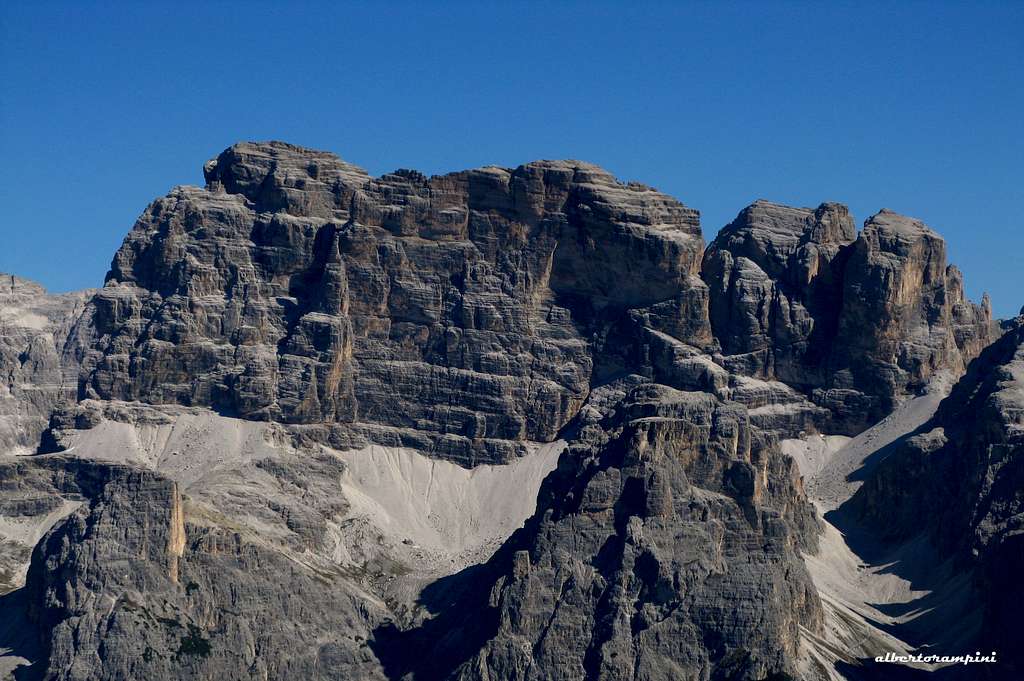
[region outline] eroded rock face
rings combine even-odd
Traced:
[[[852,386],[864,386],[864,392],[876,397],[872,418],[889,412],[892,397],[920,389],[928,379],[938,371],[951,370],[957,375],[994,338],[990,307],[985,301],[980,307],[965,300],[961,273],[954,267],[946,265],[945,244],[941,237],[919,221],[884,210],[868,220],[850,255],[843,279],[843,302],[839,326],[839,341],[833,351],[833,367],[852,378]]]
[[[408,170],[374,179],[334,156],[277,143],[236,145],[206,165],[207,189],[180,188],[149,206],[116,256],[105,288],[94,297],[94,332],[82,384],[84,396],[204,405],[241,417],[297,423],[351,423],[349,438],[407,438],[456,460],[507,460],[522,439],[549,441],[580,407],[595,371],[594,347],[627,310],[661,319],[682,308],[698,313],[662,322],[667,331],[699,345],[711,339],[701,307],[707,291],[697,276],[702,245],[697,212],[645,186],[620,184],[598,167],[576,162],[537,162],[511,170],[493,167],[430,178]]]
[[[965,300],[959,272],[946,266],[944,242],[921,223],[886,211],[870,219],[858,238],[846,207],[827,203],[812,211],[759,202],[744,211],[703,254],[697,212],[645,186],[620,183],[599,168],[575,161],[539,161],[511,170],[492,167],[429,178],[408,170],[375,178],[332,155],[277,143],[236,145],[206,165],[207,188],[180,188],[150,206],[119,249],[105,287],[92,302],[81,393],[89,397],[209,406],[226,414],[300,424],[331,424],[310,434],[339,447],[373,442],[412,446],[464,463],[509,460],[526,440],[550,441],[578,410],[591,386],[636,369],[675,388],[720,391],[733,374],[778,381],[799,389],[830,417],[815,419],[819,428],[854,433],[888,412],[895,400],[918,389],[935,371],[959,371],[991,338],[990,312]]]
[[[289,678],[386,678],[366,643],[370,630],[384,619],[386,608],[339,571],[317,573],[285,553],[189,511],[176,483],[158,474],[132,467],[71,461],[61,477],[63,492],[77,492],[86,503],[42,538],[35,551],[27,580],[28,623],[38,627],[40,656],[34,669],[43,671],[45,678],[73,680],[236,678],[278,679]]]
[[[537,512],[489,563],[431,583],[420,603],[432,614],[411,614],[375,589],[408,569],[396,564],[372,578],[367,567],[332,563],[330,528],[349,528],[344,497],[330,495],[346,468],[337,459],[309,452],[302,457],[277,454],[250,462],[251,496],[223,466],[200,478],[190,472],[196,463],[166,463],[188,482],[192,497],[183,494],[181,484],[159,473],[132,465],[51,455],[22,460],[1,481],[35,480],[18,498],[72,500],[81,505],[43,537],[34,551],[24,596],[37,639],[36,667],[55,679],[183,678],[253,675],[257,678],[396,678],[410,671],[418,678],[639,678],[659,670],[683,678],[757,678],[793,670],[798,627],[818,628],[821,612],[798,553],[815,545],[818,525],[802,491],[794,463],[774,446],[762,447],[745,408],[702,392],[682,392],[635,377],[593,393],[578,419],[579,434],[543,488]],[[141,406],[86,403],[77,416],[103,409],[103,416],[73,420],[86,429],[74,448],[87,447],[88,433],[105,428],[100,440],[116,447],[118,429],[131,424],[167,426],[168,412]],[[168,459],[177,459],[179,444],[169,444]],[[276,485],[286,494],[281,499],[269,492]],[[533,655],[522,652],[524,641],[535,647]],[[150,442],[143,429],[133,438]]]
[[[0,462],[0,584],[27,614],[35,671],[53,679],[194,678],[587,679],[783,679],[797,675],[799,630],[819,631],[822,608],[800,555],[815,548],[820,528],[792,459],[779,452],[778,440],[811,432],[858,432],[939,371],[959,372],[991,339],[990,311],[965,300],[959,272],[946,266],[944,242],[921,223],[883,210],[858,235],[845,206],[827,203],[813,210],[755,202],[704,250],[696,211],[646,186],[618,182],[598,167],[575,161],[539,161],[511,169],[490,167],[428,178],[407,169],[376,178],[331,154],[275,142],[235,145],[205,165],[206,188],[180,187],[148,206],[114,258],[106,284],[83,309],[28,287],[0,295],[0,360],[9,379],[0,435],[31,451],[48,417],[43,456]],[[945,419],[965,422],[995,394],[999,408],[955,437],[936,432],[921,440],[930,454],[865,484],[863,515],[882,519],[889,492],[897,499],[897,528],[937,508],[919,490],[943,481],[955,502],[941,512],[975,520],[941,524],[948,546],[980,546],[977,573],[995,584],[1015,570],[1016,477],[1004,454],[1013,452],[1012,390],[981,377],[1016,371],[999,343],[976,362]],[[529,505],[491,499],[503,479],[529,497]],[[516,523],[482,522],[479,514],[511,510]],[[458,532],[455,509],[473,515],[468,532]],[[898,485],[907,476],[926,481],[912,491]],[[992,603],[992,627],[1009,621]],[[28,585],[18,590],[32,544]],[[476,475],[474,495],[458,484]]]
[[[8,274],[0,274],[0,427],[0,455],[35,452],[41,434],[46,427],[51,413],[61,403],[74,401],[77,393],[77,360],[75,348],[64,348],[71,328],[81,314],[92,291],[85,291],[55,295],[48,295],[44,288],[34,282]]]
[[[568,450],[571,455],[542,491],[539,512],[488,566],[464,602],[456,602],[441,621],[391,639],[378,631],[379,654],[395,675],[411,671],[418,678],[500,679],[669,679],[781,678],[794,671],[799,627],[819,628],[821,607],[797,551],[815,544],[818,524],[803,494],[792,460],[773,449],[753,448],[746,410],[705,393],[683,392],[655,384],[643,384],[597,421],[597,409]],[[460,662],[448,673],[441,665],[444,660]],[[426,650],[435,652],[426,663]]]
[[[856,229],[846,207],[836,204],[823,204],[814,211],[758,201],[744,210],[710,245],[704,257],[703,273],[710,289],[710,316],[728,366],[742,373],[775,378],[794,385],[818,385],[824,382],[825,352],[834,338],[842,299],[842,270],[845,259],[838,256],[856,237]]]
[[[1023,671],[1018,605],[1024,596],[1020,575],[1024,567],[1024,535],[1020,534],[1024,509],[1024,318],[1018,318],[1014,327],[981,353],[939,408],[934,418],[902,442],[865,482],[850,502],[850,507],[873,526],[880,535],[896,541],[924,532],[943,552],[973,573],[977,597],[983,601],[983,614],[976,640],[983,651],[1000,651],[1000,667],[995,678],[1012,678]]]
[[[965,299],[960,272],[947,264],[943,240],[921,222],[884,210],[868,220],[858,237],[845,206],[824,203],[816,209],[796,209],[760,201],[745,209],[710,245],[703,259],[703,275],[710,289],[709,317],[723,353],[720,363],[736,373],[778,380],[807,392],[817,404],[833,412],[827,429],[853,434],[887,414],[900,397],[918,391],[938,371],[958,373],[992,340],[994,329],[987,301],[978,307]]]

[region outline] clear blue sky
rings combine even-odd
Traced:
[[[1024,2],[608,4],[545,1],[534,4],[357,4],[186,2],[68,3],[6,2],[0,9],[0,268],[40,280],[54,291],[100,285],[116,247],[148,202],[178,184],[202,184],[202,162],[237,140],[274,138],[333,151],[377,174],[405,166],[436,173],[488,164],[514,165],[538,158],[579,158],[602,164],[621,178],[647,182],[701,210],[706,239],[757,197],[809,207],[827,199],[846,202],[860,222],[883,206],[921,218],[945,235],[974,300],[988,289],[998,315],[1014,315],[1024,302],[1021,267],[1024,262]]]

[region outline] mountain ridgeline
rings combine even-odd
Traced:
[[[844,205],[793,208],[759,200],[746,208],[705,247],[697,211],[645,185],[620,182],[599,167],[576,161],[538,161],[514,168],[489,167],[431,177],[403,169],[377,178],[329,153],[272,142],[235,144],[204,166],[206,187],[178,187],[148,206],[126,237],[100,290],[52,297],[14,277],[0,293],[0,360],[9,385],[0,406],[0,574],[7,585],[2,618],[23,617],[28,628],[0,627],[14,677],[64,680],[153,678],[741,680],[877,678],[863,651],[832,639],[834,612],[803,557],[821,554],[827,524],[805,486],[813,474],[783,450],[785,442],[852,441],[938,385],[956,385],[924,425],[899,434],[842,508],[885,547],[919,537],[962,574],[963,594],[982,594],[963,644],[1003,650],[999,666],[934,669],[935,678],[1014,678],[1021,640],[1003,594],[1020,592],[1018,527],[1024,489],[1018,454],[1024,406],[1020,321],[994,322],[988,300],[972,304],[938,234],[919,221],[882,209],[858,230]]]

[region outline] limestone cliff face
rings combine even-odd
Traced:
[[[850,255],[843,282],[843,302],[839,326],[839,341],[834,352],[833,366],[849,373],[853,385],[866,386],[866,393],[879,396],[873,414],[886,413],[891,407],[891,397],[917,390],[937,371],[950,370],[957,374],[995,337],[988,303],[974,305],[965,300],[961,275],[955,267],[947,266],[944,240],[919,221],[884,210],[868,220]]]
[[[238,493],[223,498],[218,507],[183,497],[176,483],[154,471],[54,454],[31,459],[9,477],[35,478],[35,494],[50,485],[54,494],[81,500],[81,506],[44,536],[33,553],[26,591],[28,621],[40,631],[38,666],[52,679],[190,678],[213,676],[267,678],[488,678],[641,679],[660,673],[683,679],[776,677],[793,672],[800,627],[817,630],[822,612],[798,553],[815,545],[818,523],[807,503],[792,460],[757,444],[745,409],[700,392],[682,392],[633,377],[592,394],[557,472],[545,482],[535,515],[488,563],[436,581],[420,597],[433,616],[410,619],[394,602],[380,598],[366,585],[364,572],[332,564],[330,554],[316,548],[338,521],[335,510],[324,527],[310,508],[288,507],[285,521],[302,535],[288,545],[257,504],[246,507],[261,517],[258,534],[237,515]],[[305,459],[260,461],[256,464],[305,500],[340,473],[336,461],[306,453]]]
[[[211,521],[208,516],[186,514],[177,484],[162,475],[139,468],[46,457],[31,466],[34,478],[48,478],[60,494],[77,496],[85,503],[43,537],[34,552],[26,586],[27,613],[11,611],[10,616],[24,617],[21,627],[38,626],[38,656],[34,671],[49,679],[76,680],[235,678],[343,678],[384,679],[381,667],[365,643],[372,629],[386,617],[384,606],[340,573],[312,571],[294,556]]]
[[[84,291],[66,294],[48,295],[43,287],[31,281],[8,274],[0,274],[0,423],[0,454],[35,452],[53,409],[63,402],[74,400],[77,392],[77,365],[76,348],[65,347],[69,333],[81,314],[93,291]]]
[[[849,506],[887,538],[902,539],[924,531],[944,553],[971,571],[983,612],[977,637],[978,645],[1002,651],[1003,661],[1000,671],[1007,679],[1024,672],[1020,651],[1019,604],[1024,595],[1020,575],[1024,567],[1024,536],[1020,532],[1024,509],[1024,318],[1019,318],[1011,329],[980,354],[932,419],[903,441],[865,482]]]
[[[822,633],[822,606],[800,555],[816,548],[820,526],[794,463],[777,442],[809,432],[855,433],[877,420],[939,372],[958,374],[980,353],[941,417],[946,432],[922,440],[940,457],[903,456],[862,489],[861,514],[879,521],[891,506],[901,528],[922,513],[946,513],[934,532],[951,552],[977,547],[980,579],[1002,584],[1015,560],[1014,387],[985,377],[1012,373],[1019,340],[995,343],[989,308],[969,303],[941,239],[921,223],[883,210],[858,235],[846,207],[828,203],[811,210],[758,202],[744,210],[704,251],[697,212],[648,186],[620,182],[598,167],[577,161],[540,161],[513,168],[488,167],[429,178],[405,169],[376,178],[332,154],[273,142],[236,144],[205,165],[206,188],[180,187],[148,206],[115,256],[105,286],[94,294],[52,298],[16,279],[0,296],[0,363],[8,386],[0,401],[0,442],[13,454],[36,450],[48,419],[41,456],[0,461],[0,583],[27,619],[35,671],[53,680],[146,678],[591,679],[780,680],[796,676],[800,632]],[[410,519],[419,534],[387,536],[388,505],[413,492],[413,480],[382,501],[368,496],[348,457],[367,444],[405,447],[392,474],[420,455],[427,498],[433,492],[435,465],[498,477],[556,438],[568,444],[532,507],[522,530],[484,537],[480,558],[445,554],[427,570],[418,537],[439,536],[432,512]],[[947,507],[898,482],[909,477],[950,489]],[[993,602],[988,627],[1004,626],[1008,616]],[[33,545],[27,585],[20,584]]]
[[[783,678],[794,672],[800,628],[819,629],[822,609],[797,551],[815,544],[818,525],[802,492],[792,460],[772,448],[754,446],[746,410],[702,392],[682,392],[660,385],[640,384],[610,407],[592,409],[559,472],[548,480],[535,517],[483,570],[483,576],[438,621],[401,634],[378,632],[379,654],[394,674],[413,673],[415,678],[496,679],[672,679]]]
[[[710,319],[721,346],[725,364],[739,372],[778,379],[796,386],[818,386],[826,381],[828,347],[834,341],[842,299],[842,277],[847,248],[856,239],[856,229],[846,208],[838,204],[823,204],[815,210],[801,209],[760,201],[743,210],[734,222],[723,229],[704,255],[703,273],[710,289]]]
[[[743,410],[716,403],[705,394],[679,393],[659,388],[642,388],[623,404],[623,428],[604,444],[592,444],[573,489],[546,509],[526,547],[514,556],[512,568],[491,592],[499,622],[493,638],[456,673],[459,679],[518,678],[645,679],[768,678],[793,672],[801,626],[815,631],[820,625],[820,604],[796,552],[802,541],[814,542],[815,521],[797,488],[792,461],[780,461],[778,452],[751,450]]]
[[[869,219],[858,236],[845,206],[824,203],[815,210],[791,208],[761,201],[745,209],[710,245],[703,260],[703,276],[710,289],[710,322],[722,348],[721,364],[738,373],[781,381],[807,392],[815,403],[833,412],[828,431],[855,433],[889,413],[898,399],[919,390],[935,373],[946,370],[957,376],[995,335],[988,302],[976,306],[965,299],[960,271],[946,264],[945,241],[921,222],[884,210]]]
[[[621,184],[597,167],[577,162],[537,162],[514,169],[487,168],[431,178],[406,170],[374,179],[334,156],[277,143],[236,145],[206,165],[207,189],[179,188],[147,209],[115,257],[105,288],[95,297],[92,348],[81,383],[84,396],[205,405],[229,414],[294,423],[356,424],[343,437],[406,439],[456,460],[507,460],[522,439],[549,441],[582,405],[595,370],[594,347],[627,310],[663,317],[674,309],[695,309],[697,314],[668,325],[687,342],[708,343],[711,334],[700,308],[707,292],[697,275],[703,245],[696,212],[646,186]]]
[[[509,460],[524,440],[550,441],[575,414],[592,386],[636,369],[676,388],[724,391],[733,374],[779,381],[802,391],[831,416],[817,419],[819,429],[854,433],[884,415],[901,396],[916,391],[937,370],[959,371],[992,338],[990,312],[965,300],[959,272],[946,266],[944,242],[920,222],[885,211],[870,219],[858,238],[846,207],[827,203],[812,211],[759,202],[747,208],[704,252],[697,214],[673,199],[641,185],[620,183],[596,166],[570,161],[531,163],[512,170],[492,167],[429,178],[408,170],[375,178],[330,154],[274,143],[236,145],[206,165],[207,188],[180,188],[149,206],[116,255],[106,285],[91,302],[81,394],[86,397],[209,406],[225,414],[297,424],[325,424],[317,436],[340,446],[406,443],[464,463]]]

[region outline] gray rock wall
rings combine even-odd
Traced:
[[[507,460],[522,439],[550,441],[577,411],[588,393],[594,366],[590,339],[630,309],[661,315],[705,298],[698,272],[702,243],[696,212],[646,186],[621,184],[599,168],[578,162],[537,162],[515,169],[487,168],[431,178],[406,170],[375,179],[333,156],[276,143],[236,145],[206,166],[207,189],[180,188],[149,206],[115,257],[105,288],[94,298],[95,323],[81,388],[86,397],[207,405],[230,415],[295,423],[365,423],[416,432],[446,442],[438,448],[461,460]],[[700,310],[694,318],[669,325],[687,341],[709,343],[710,331]]]
[[[617,406],[596,411],[571,444],[559,473],[549,479],[536,515],[483,570],[483,575],[435,621],[407,632],[378,631],[376,650],[393,675],[412,674],[415,678],[500,679],[669,679],[784,678],[794,672],[800,628],[821,629],[821,606],[798,553],[815,545],[819,525],[804,495],[792,460],[772,448],[755,447],[744,408],[722,403],[707,393],[682,392],[652,383],[635,387]]]
[[[228,468],[181,460],[177,480],[142,455],[120,465],[117,452],[75,451],[0,462],[0,521],[53,527],[33,550],[27,586],[2,598],[26,617],[33,667],[18,673],[53,679],[218,678],[561,679],[781,679],[795,677],[800,631],[821,632],[823,610],[800,555],[815,548],[820,527],[792,458],[782,455],[777,440],[810,432],[857,433],[941,371],[957,375],[981,353],[928,434],[912,439],[854,498],[859,514],[897,536],[925,516],[934,540],[969,564],[983,588],[1013,592],[1011,575],[1020,563],[1016,538],[1017,329],[986,350],[995,333],[988,304],[970,304],[940,238],[920,222],[882,210],[857,234],[847,208],[835,203],[804,210],[759,201],[743,211],[704,251],[697,212],[647,186],[620,182],[598,167],[575,161],[538,161],[513,169],[490,167],[432,177],[404,169],[376,178],[331,154],[272,142],[236,144],[205,165],[206,188],[179,187],[147,207],[115,256],[103,290],[54,298],[18,279],[0,293],[0,359],[8,391],[0,396],[0,442],[5,454],[35,451],[48,419],[43,449],[58,450],[114,412],[130,415],[106,431],[138,441],[150,418],[169,427],[180,409],[276,423],[267,458]],[[367,528],[346,523],[347,502],[332,495],[346,469],[319,445],[349,450],[371,442],[406,447],[465,466],[512,461],[534,442],[561,438],[570,443],[541,489],[536,513],[485,562],[420,585]],[[4,583],[14,589],[28,542],[0,543]],[[1013,645],[1006,605],[989,603],[985,630]],[[367,559],[359,570],[334,555],[341,550]],[[197,485],[195,499],[182,492],[182,480]]]
[[[74,402],[77,394],[77,348],[66,346],[69,335],[93,291],[50,295],[37,283],[13,275],[0,273],[0,417],[0,455],[34,452],[52,411],[63,402]]]
[[[921,222],[884,210],[867,220],[859,236],[844,205],[823,204],[815,210],[791,208],[761,201],[745,209],[709,246],[703,260],[703,276],[710,289],[709,315],[714,333],[722,348],[721,364],[737,373],[781,381],[802,390],[834,415],[824,428],[853,435],[886,415],[901,397],[918,392],[939,371],[961,374],[969,361],[994,339],[995,328],[987,301],[978,306],[965,299],[961,274],[955,267],[946,265],[945,241]]]

